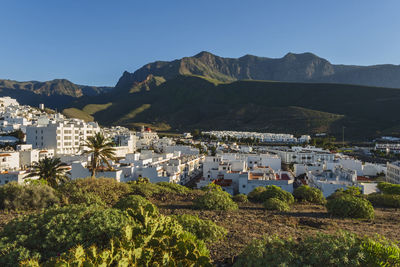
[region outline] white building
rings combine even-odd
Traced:
[[[97,123],[91,122],[87,123],[81,120],[73,119],[74,120],[57,121],[49,121],[49,123],[44,125],[40,124],[26,127],[26,140],[27,144],[32,144],[32,148],[47,149],[54,149],[56,155],[68,154],[70,155],[80,153],[84,150],[84,143],[87,138],[94,135],[101,130]]]
[[[7,107],[12,105],[17,106],[19,106],[19,104],[16,99],[15,99],[8,97],[0,97],[0,107]]]
[[[400,161],[396,161],[396,162],[389,163],[388,161],[387,165],[387,169],[386,178],[387,182],[398,184],[400,184]]]
[[[279,155],[283,163],[289,164],[294,163],[307,164],[311,164],[318,161],[334,161],[335,155],[326,150],[309,146],[304,148],[303,147],[281,148],[275,148],[267,149],[268,152],[273,153]]]

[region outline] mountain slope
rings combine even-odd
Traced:
[[[400,125],[400,119],[397,115],[400,111],[400,90],[394,89],[336,84],[267,82],[263,81],[239,81],[228,83],[216,83],[197,76],[181,75],[157,85],[151,80],[155,78],[148,79],[149,90],[120,91],[116,94],[106,94],[90,99],[83,98],[75,103],[75,107],[84,110],[88,104],[108,104],[106,108],[91,114],[95,119],[104,125],[123,125],[129,127],[133,127],[143,123],[155,125],[168,125],[175,130],[208,129],[255,130],[261,131],[284,132],[301,134],[306,133],[326,132],[340,136],[342,131],[342,125],[346,127],[346,137],[356,139],[375,136],[381,131]]]
[[[296,82],[323,82],[352,84],[387,87],[400,88],[400,66],[392,65],[358,66],[335,65],[326,60],[311,53],[305,53],[299,54],[289,53],[281,58],[270,58],[248,55],[238,58],[225,58],[214,55],[208,52],[202,52],[192,57],[185,57],[181,59],[168,62],[166,61],[158,61],[147,64],[133,73],[124,72],[117,84],[115,88],[120,88],[131,87],[135,84],[146,80],[149,75],[162,77],[167,80],[175,77],[178,75],[197,75],[211,78],[223,82],[241,80],[266,80]]]
[[[64,79],[57,79],[49,81],[43,82],[34,81],[20,82],[9,80],[0,80],[0,96],[10,96],[15,98],[22,104],[26,104],[35,106],[40,103],[44,103],[53,108],[61,108],[69,104],[74,98],[78,98],[84,96],[95,96],[112,90],[112,87],[101,87],[78,85]]]

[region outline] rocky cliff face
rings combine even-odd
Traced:
[[[289,53],[281,58],[270,58],[248,55],[238,58],[225,58],[214,55],[204,51],[192,57],[185,57],[181,59],[168,62],[164,61],[159,61],[147,64],[133,73],[125,72],[116,85],[117,88],[132,87],[133,84],[143,81],[150,75],[159,76],[168,80],[180,75],[198,75],[224,82],[239,80],[265,80],[298,82],[319,82],[342,83],[400,88],[400,67],[393,65],[359,66],[334,65],[325,59],[319,57],[311,53],[305,53],[299,54]]]

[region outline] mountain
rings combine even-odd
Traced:
[[[300,134],[325,132],[340,137],[344,125],[347,139],[361,140],[383,134],[397,134],[400,127],[400,90],[396,89],[339,84],[321,83],[299,83],[243,80],[231,82],[221,82],[215,79],[189,75],[179,75],[174,78],[168,79],[149,75],[145,81],[137,83],[128,90],[121,90],[88,98],[83,97],[74,102],[73,108],[67,111],[80,116],[91,116],[103,125],[120,125],[131,127],[146,125],[161,130],[171,129],[181,131],[196,129],[244,130],[270,132],[282,132]]]
[[[192,57],[185,57],[179,60],[167,61],[157,61],[146,65],[132,73],[124,72],[122,76],[117,83],[116,88],[128,88],[133,86],[137,83],[143,81],[150,75],[162,77],[168,80],[179,75],[198,75],[218,80],[224,82],[240,80],[264,80],[288,82],[313,82],[336,83],[353,84],[371,86],[400,88],[400,66],[394,65],[359,66],[341,65],[335,65],[326,60],[311,53],[305,53],[299,54],[289,53],[281,58],[271,58],[248,55],[238,58],[225,58],[214,55],[208,52],[202,52]]]
[[[57,79],[43,82],[34,81],[20,82],[9,80],[0,80],[0,96],[10,96],[15,98],[22,104],[27,104],[35,106],[40,103],[44,103],[54,108],[60,108],[69,104],[74,98],[78,98],[84,96],[93,96],[108,92],[114,88],[110,87],[100,87],[80,85],[75,84],[65,79]]]

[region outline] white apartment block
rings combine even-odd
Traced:
[[[101,130],[97,123],[91,122],[87,123],[81,120],[73,119],[75,120],[51,121],[47,124],[34,125],[26,127],[26,144],[32,144],[32,148],[45,149],[54,149],[56,155],[64,155],[62,154],[71,155],[81,153],[84,149],[84,142],[88,137],[93,136]]]
[[[240,139],[247,138],[251,138],[258,141],[266,143],[308,143],[312,138],[308,135],[303,135],[299,138],[296,138],[293,134],[271,133],[248,132],[236,131],[209,131],[207,132],[202,132],[202,134],[214,136],[220,139],[223,139],[228,137]]]
[[[289,164],[294,163],[307,164],[311,164],[318,161],[334,161],[335,155],[326,150],[321,149],[309,146],[304,148],[303,147],[281,148],[275,148],[267,149],[268,152],[276,154],[281,158],[283,163]]]
[[[386,181],[392,183],[396,184],[400,184],[400,161],[389,163],[388,161],[387,166]]]
[[[8,97],[0,97],[0,107],[6,107],[14,105],[15,106],[19,106],[19,104],[16,99],[15,99]]]

